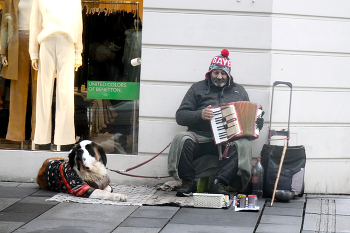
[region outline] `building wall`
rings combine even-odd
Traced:
[[[350,121],[349,116],[349,109],[342,105],[350,98],[350,78],[349,57],[350,47],[349,41],[350,35],[350,11],[349,13],[350,2],[342,0],[331,1],[327,0],[299,0],[295,1],[285,0],[281,1],[273,1],[272,28],[272,42],[271,81],[279,79],[288,80],[294,84],[292,111],[292,132],[297,144],[305,145],[307,154],[306,177],[306,191],[317,193],[350,193],[348,164],[350,156],[350,146],[344,139],[349,131]]]
[[[172,139],[176,133],[186,129],[177,125],[175,121],[175,113],[180,104],[183,97],[190,85],[197,81],[202,80],[209,67],[211,59],[224,48],[229,50],[232,63],[232,74],[236,82],[245,86],[250,95],[251,101],[258,102],[264,106],[268,105],[269,86],[271,73],[271,45],[272,19],[270,15],[272,3],[268,1],[260,1],[256,3],[245,1],[239,3],[235,1],[169,1],[153,0],[144,2],[144,14],[141,83],[140,105],[139,156],[147,156],[155,154],[162,150]],[[258,157],[264,140],[254,141],[254,156]],[[167,174],[167,166],[164,162],[162,174]],[[161,156],[167,158],[167,151]]]
[[[232,62],[232,74],[235,80],[246,88],[253,102],[261,103],[266,112],[265,119],[265,127],[260,138],[252,143],[255,158],[260,156],[261,147],[266,141],[270,115],[271,85],[275,80],[290,81],[293,85],[291,120],[291,137],[289,145],[302,145],[306,146],[307,160],[305,181],[306,185],[306,192],[319,193],[346,193],[350,191],[347,168],[349,161],[349,145],[342,140],[349,130],[348,110],[343,104],[349,96],[349,58],[350,14],[347,10],[350,6],[350,2],[342,0],[329,1],[325,0],[288,0],[230,1],[224,0],[214,1],[169,1],[153,0],[144,2],[144,20],[140,112],[140,131],[139,156],[153,155],[165,147],[176,133],[185,129],[177,125],[174,118],[175,112],[187,90],[193,82],[203,79],[212,58],[224,48],[229,49]],[[288,116],[289,90],[283,86],[275,89],[274,108],[272,123],[274,129],[286,128]],[[280,144],[284,141],[279,141],[272,144]]]

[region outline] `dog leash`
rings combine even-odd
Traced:
[[[143,178],[152,178],[157,179],[168,178],[171,176],[157,176],[159,177],[151,176],[143,176],[139,175],[127,174],[126,172],[133,170],[146,164],[154,159],[164,152],[171,144],[170,142],[161,152],[155,155],[155,156],[150,159],[139,164],[130,168],[123,170],[119,170],[111,169],[107,167],[105,168],[111,171],[115,172],[122,175],[134,177]]]

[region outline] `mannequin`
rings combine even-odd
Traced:
[[[30,30],[29,51],[32,62],[33,69],[38,70],[36,117],[37,122],[35,130],[34,143],[41,145],[51,143],[51,133],[52,129],[51,118],[51,112],[53,91],[55,75],[57,73],[56,84],[56,111],[54,137],[54,142],[57,146],[75,144],[74,109],[74,69],[77,70],[82,64],[82,13],[80,0],[62,0],[58,1],[46,0],[33,0],[33,4],[30,21]]]
[[[29,42],[29,28],[30,16],[32,5],[32,0],[6,0],[3,11],[2,18],[1,43],[1,47],[0,51],[3,67],[1,75],[5,78],[11,80],[10,87],[10,109],[8,128],[6,138],[7,140],[16,141],[25,141],[25,128],[27,107],[28,89],[31,87],[30,91],[31,95],[32,110],[31,127],[31,139],[34,139],[35,121],[36,91],[36,79],[34,70],[31,69],[31,64],[28,50]]]

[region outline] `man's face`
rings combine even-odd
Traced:
[[[218,87],[223,87],[227,82],[228,77],[227,73],[223,70],[219,69],[213,69],[211,73],[211,80],[214,85]]]

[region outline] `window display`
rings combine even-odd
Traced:
[[[27,132],[35,128],[35,125],[28,125],[28,115],[26,121],[26,134],[21,140],[15,141],[4,137],[8,131],[10,114],[5,113],[12,111],[5,108],[0,109],[0,149],[9,148],[17,149],[22,146],[22,149],[68,150],[75,141],[86,139],[95,141],[103,145],[107,153],[114,153],[137,154],[138,128],[138,110],[140,71],[140,65],[133,66],[130,60],[141,57],[142,22],[139,13],[139,3],[125,2],[81,1],[81,6],[79,1],[80,14],[82,18],[82,33],[81,38],[82,46],[81,60],[79,64],[79,44],[77,43],[79,18],[67,17],[75,14],[67,14],[67,5],[71,6],[70,10],[75,12],[78,6],[73,6],[71,1],[46,4],[46,0],[32,0],[34,5],[39,2],[38,8],[32,7],[40,12],[46,7],[53,7],[49,12],[48,22],[52,19],[52,23],[43,24],[44,28],[41,33],[34,30],[29,44],[34,68],[38,68],[38,85],[35,137],[29,136]],[[6,97],[12,90],[5,87],[10,86],[5,78],[3,83],[4,91],[2,98],[4,104],[6,101]],[[41,22],[32,20],[33,28],[38,28]],[[40,19],[40,14],[32,15],[33,19]],[[74,92],[69,92],[69,86],[74,87]],[[65,44],[59,48],[59,39]],[[74,62],[76,67],[82,64],[74,73]],[[52,51],[56,52],[56,57],[52,57]],[[66,30],[58,30],[63,25]],[[39,77],[46,77],[43,82]],[[32,147],[33,138],[36,145]],[[40,49],[34,48],[40,44]],[[48,144],[47,148],[41,144]],[[43,23],[46,18],[43,14]],[[58,47],[55,51],[52,46]],[[69,57],[63,58],[61,54]],[[70,107],[74,102],[74,108]],[[36,110],[31,106],[31,110]],[[52,26],[56,24],[57,28]],[[54,63],[50,62],[51,58]]]
[[[22,0],[18,1],[10,0],[6,0],[2,12],[1,35],[0,53],[2,60],[2,66],[1,76],[6,79],[11,80],[9,84],[9,117],[6,135],[6,139],[12,141],[25,141],[25,132],[27,131],[31,134],[30,138],[33,139],[36,120],[35,114],[36,98],[36,78],[34,70],[31,67],[31,63],[28,50],[29,44],[29,26],[32,4],[32,0]],[[26,129],[26,116],[27,112],[31,113],[31,126]],[[28,92],[29,94],[29,102],[28,99]]]

